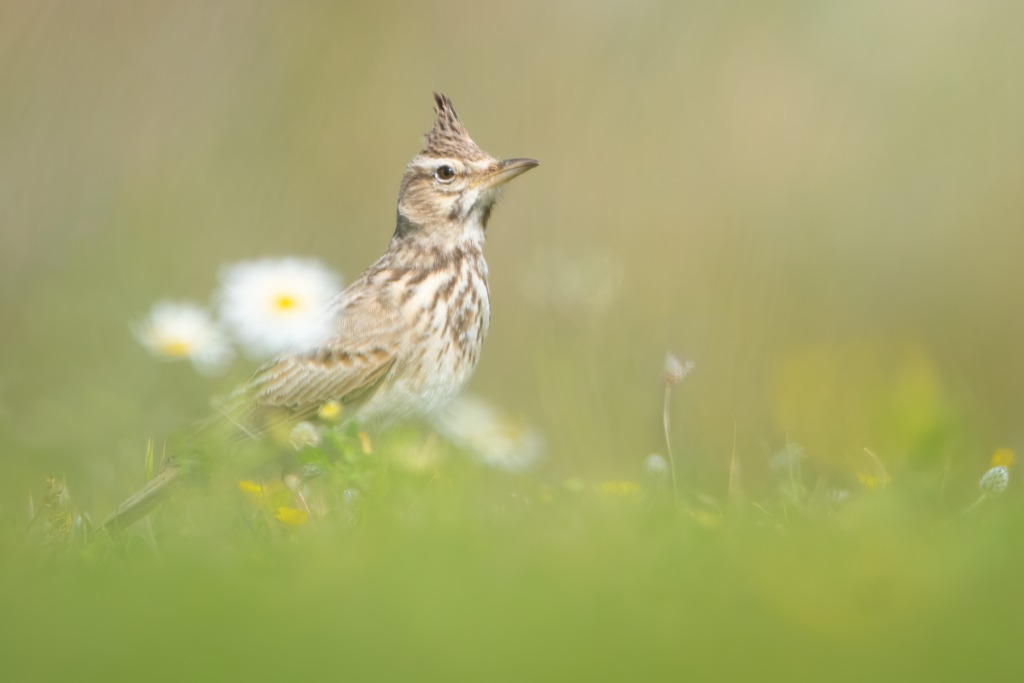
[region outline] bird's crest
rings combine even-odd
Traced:
[[[426,137],[426,146],[422,153],[437,157],[453,157],[471,160],[487,157],[470,137],[454,108],[450,99],[444,94],[434,93],[436,117],[433,127]]]

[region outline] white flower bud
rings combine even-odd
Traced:
[[[983,493],[993,495],[1001,493],[1008,487],[1009,479],[1009,469],[1004,465],[1000,465],[991,468],[982,476],[979,482],[979,486]]]
[[[645,458],[644,465],[646,472],[650,475],[656,477],[664,477],[670,475],[670,466],[667,460],[659,454],[651,454]]]
[[[297,450],[307,447],[315,447],[321,443],[321,434],[318,428],[310,422],[302,421],[295,425],[290,434],[289,440],[292,446]]]

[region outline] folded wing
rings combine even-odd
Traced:
[[[359,296],[359,288],[350,288],[333,307],[323,342],[308,348],[289,353],[272,361],[259,369],[243,392],[250,408],[246,426],[262,432],[268,419],[302,419],[316,413],[328,401],[338,401],[344,404],[359,403],[375,391],[395,365],[403,325],[397,311],[377,298]]]

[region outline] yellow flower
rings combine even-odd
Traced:
[[[1004,466],[1008,468],[1013,466],[1015,459],[1014,452],[1008,448],[1000,448],[995,451],[991,458],[990,463],[992,467]]]
[[[870,474],[858,473],[857,478],[860,484],[865,488],[873,491],[878,489],[880,483],[878,477]]]
[[[260,505],[267,503],[273,493],[270,488],[258,482],[250,480],[240,480],[238,483],[239,488],[246,496],[249,500],[255,504]]]
[[[342,415],[342,406],[340,402],[336,400],[330,400],[323,404],[318,412],[318,416],[323,420],[331,422],[335,421]]]
[[[642,490],[638,483],[630,481],[606,481],[597,485],[598,492],[605,495],[617,497],[628,497],[638,495]]]
[[[264,488],[262,484],[248,480],[240,480],[238,483],[240,490],[248,494],[262,495],[264,492]]]
[[[306,524],[309,518],[308,512],[302,509],[293,508],[285,506],[278,506],[276,512],[275,517],[284,524],[291,527],[297,527]]]

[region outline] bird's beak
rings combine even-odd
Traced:
[[[497,170],[486,176],[483,180],[485,187],[489,189],[498,187],[505,184],[512,179],[539,165],[538,161],[528,158],[515,158],[501,161]]]

